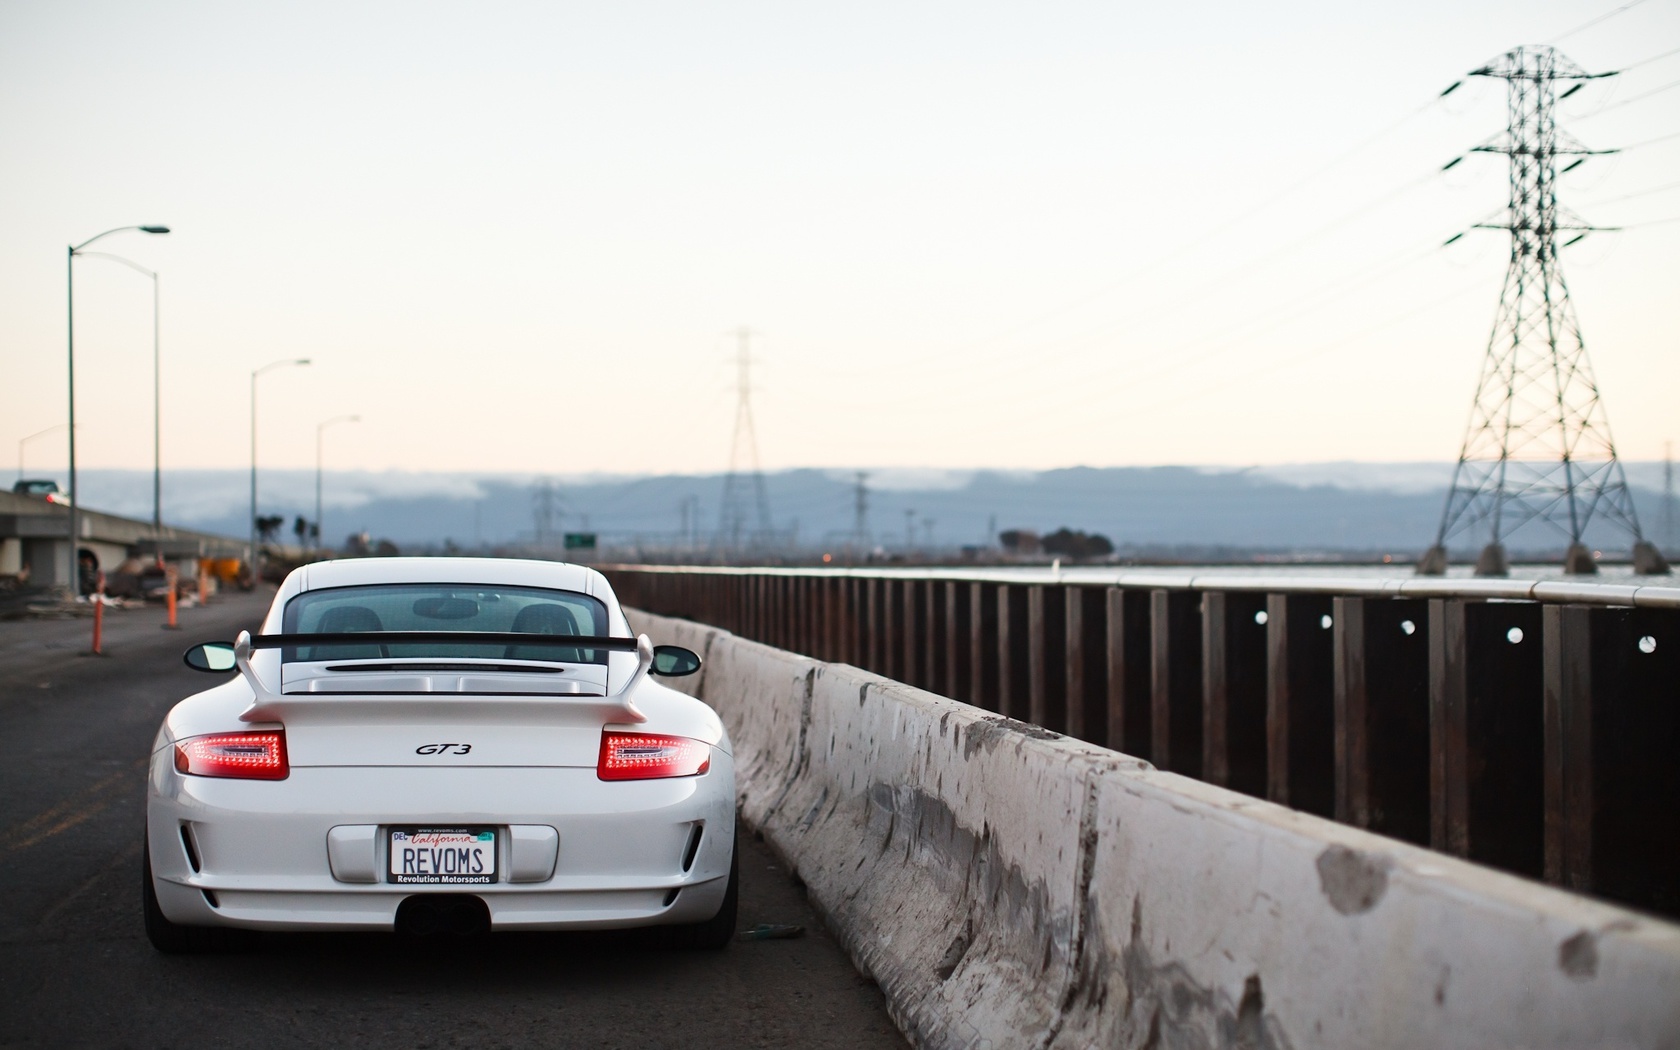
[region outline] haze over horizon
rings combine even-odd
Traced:
[[[908,544],[910,530],[925,547],[990,546],[1003,529],[1024,528],[1047,533],[1063,526],[1103,534],[1118,543],[1143,546],[1388,552],[1408,561],[1432,541],[1452,463],[1387,464],[1321,463],[1224,470],[1202,467],[1075,468],[1040,472],[888,469],[869,472],[865,533],[894,551]],[[543,475],[485,472],[334,472],[325,475],[323,531],[330,544],[361,531],[405,545],[529,543],[534,535],[539,486],[554,483],[552,533],[598,531],[606,543],[708,548],[716,538],[724,479],[719,475]],[[855,539],[855,473],[846,470],[792,469],[765,474],[772,526],[790,549],[850,543]],[[168,521],[214,532],[242,535],[248,515],[248,472],[229,469],[181,471],[165,476],[164,503]],[[91,470],[83,477],[84,505],[141,518],[151,515],[151,473],[143,470]],[[1678,521],[1664,513],[1662,463],[1629,463],[1628,475],[1649,539],[1680,552]],[[296,516],[313,517],[315,476],[312,470],[273,469],[262,473],[265,512],[283,516],[286,537]],[[1532,527],[1517,534],[1514,551],[1546,551],[1556,536]],[[1621,550],[1623,538],[1605,533],[1602,523],[1589,532],[1607,550]]]
[[[250,370],[280,358],[314,359],[262,377],[260,457],[265,468],[312,469],[318,422],[352,413],[364,421],[327,432],[324,457],[331,470],[722,473],[734,415],[731,327],[754,328],[756,433],[763,466],[1034,470],[1075,465],[1449,462],[1458,450],[1508,255],[1505,234],[1483,231],[1440,245],[1505,204],[1505,161],[1465,152],[1504,129],[1504,84],[1475,78],[1441,98],[1467,71],[1519,44],[1552,42],[1588,70],[1626,69],[1561,103],[1562,127],[1592,147],[1626,149],[1564,176],[1562,202],[1593,222],[1628,227],[1569,248],[1563,262],[1622,455],[1655,461],[1675,434],[1680,371],[1669,304],[1680,273],[1680,198],[1671,175],[1680,159],[1680,4],[1575,0],[1356,6],[1319,2],[1186,8],[868,3],[830,12],[757,3],[581,5],[299,4],[279,8],[84,0],[0,8],[0,222],[0,441],[15,442],[64,422],[64,245],[126,223],[168,223],[169,236],[120,235],[98,245],[160,272],[165,471],[248,466]],[[151,283],[107,259],[76,262],[79,459],[83,469],[151,468]],[[62,430],[22,450],[45,472],[64,459]]]

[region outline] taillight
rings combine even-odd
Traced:
[[[289,771],[284,734],[282,730],[208,735],[190,738],[176,743],[175,767],[179,773],[210,777],[272,780],[286,779]]]
[[[709,767],[710,747],[702,741],[674,736],[607,731],[603,733],[597,771],[599,779],[609,781],[683,777],[705,773]]]

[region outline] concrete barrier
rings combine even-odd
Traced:
[[[1680,1047],[1680,927],[1154,769],[1138,761],[841,665],[822,664],[693,624],[636,614],[637,629],[701,652],[709,664],[689,687],[719,710],[734,739],[744,819],[787,859],[863,971],[881,983],[896,1021],[918,1046],[930,1047]]]

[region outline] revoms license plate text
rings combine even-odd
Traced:
[[[497,881],[496,863],[497,849],[495,829],[478,827],[410,827],[389,829],[389,861],[388,882],[400,884],[488,884]]]

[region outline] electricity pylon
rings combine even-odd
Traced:
[[[1664,479],[1664,489],[1663,540],[1671,554],[1680,549],[1680,532],[1677,532],[1677,523],[1680,523],[1680,515],[1676,514],[1677,506],[1674,480],[1672,442],[1665,444]]]
[[[551,547],[554,528],[557,520],[561,515],[557,508],[557,492],[553,480],[544,478],[532,487],[535,544],[538,550],[545,551]]]
[[[864,471],[856,471],[855,476],[854,499],[854,524],[851,542],[857,551],[867,551],[869,547],[868,516],[868,495],[867,482],[869,475]]]
[[[1636,572],[1668,572],[1660,554],[1642,535],[1558,259],[1558,233],[1574,233],[1566,247],[1595,229],[1557,204],[1558,156],[1578,156],[1565,172],[1593,153],[1556,128],[1557,81],[1575,81],[1564,97],[1603,74],[1589,74],[1550,47],[1519,47],[1470,74],[1508,81],[1508,127],[1504,134],[1473,152],[1502,153],[1509,158],[1509,204],[1498,217],[1476,227],[1509,231],[1512,240],[1509,265],[1474,404],[1435,542],[1417,566],[1421,574],[1440,575],[1447,569],[1446,543],[1458,533],[1484,531],[1487,539],[1476,566],[1477,576],[1507,576],[1506,538],[1530,523],[1540,523],[1569,542],[1564,567],[1567,573],[1596,573],[1596,562],[1582,539],[1590,524],[1600,518],[1631,537]]]
[[[751,331],[743,326],[735,332],[738,340],[737,364],[737,408],[728,471],[725,478],[715,546],[731,550],[740,550],[744,545],[756,549],[771,545],[773,535],[764,479],[760,465],[750,404],[751,387],[750,374],[752,360],[750,349]],[[756,524],[748,529],[747,481],[740,476],[743,468],[749,473]]]

